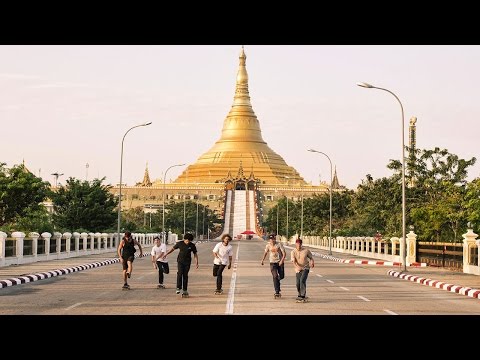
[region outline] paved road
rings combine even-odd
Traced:
[[[286,263],[286,276],[282,283],[282,299],[273,299],[273,286],[268,263],[262,267],[261,263],[265,242],[244,240],[231,242],[234,247],[234,267],[224,271],[224,295],[214,295],[215,279],[212,275],[212,250],[215,242],[198,243],[200,266],[198,270],[192,266],[189,283],[190,297],[185,299],[175,294],[176,266],[176,257],[178,250],[169,256],[171,272],[166,277],[166,289],[157,289],[157,272],[153,269],[150,256],[135,259],[130,291],[122,290],[121,265],[117,263],[41,280],[0,289],[0,314],[6,315],[226,315],[431,315],[480,315],[480,300],[389,276],[387,272],[393,267],[347,264],[316,257],[316,267],[311,271],[307,284],[307,294],[311,301],[304,304],[295,302],[296,292],[293,265]],[[0,268],[0,279],[4,279],[56,269],[65,268],[114,258],[115,253]],[[480,277],[432,268],[411,268],[409,272],[434,278],[447,279],[453,283],[480,288]]]

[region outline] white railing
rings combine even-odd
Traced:
[[[333,252],[350,254],[363,257],[401,263],[402,245],[401,238],[395,237],[379,241],[373,237],[337,237],[332,239],[331,248]],[[476,240],[478,236],[470,228],[463,236],[463,272],[476,275],[480,275],[480,240]],[[412,230],[407,234],[406,249],[406,261],[407,265],[415,263],[417,235]],[[303,245],[328,251],[330,247],[330,245],[327,237],[313,236],[303,236]],[[294,234],[289,240],[282,236],[279,240],[295,247],[295,240],[300,235]],[[472,265],[472,251],[477,251],[477,265]]]
[[[10,237],[5,233],[0,231],[0,267],[5,266],[60,259],[116,251],[117,247],[117,233],[88,233],[84,232],[80,233],[76,232],[72,233],[68,232],[63,233],[55,232],[52,234],[45,232],[41,234],[34,232],[29,233],[27,237],[23,232],[13,232]],[[157,234],[132,233],[132,236],[142,245],[153,245],[153,239]],[[122,238],[124,233],[120,233]]]

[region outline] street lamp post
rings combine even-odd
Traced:
[[[289,207],[288,195],[286,192],[286,202],[287,200],[286,207],[286,232],[287,244],[289,240],[288,232],[289,220],[288,206]],[[288,187],[288,182],[290,178],[289,176],[285,176],[286,181],[287,180],[286,184]]]
[[[118,246],[120,242],[120,238],[121,218],[121,212],[122,190],[122,183],[123,161],[123,153],[124,141],[127,134],[133,129],[139,127],[147,126],[153,123],[151,122],[147,122],[149,123],[145,123],[138,125],[132,127],[126,131],[122,139],[121,146],[121,151],[120,172],[119,194],[118,210],[117,229],[117,242],[116,246]]]
[[[403,252],[401,255],[403,272],[407,271],[406,266],[406,207],[405,184],[405,146],[404,127],[405,129],[404,120],[404,111],[403,106],[399,98],[391,91],[387,89],[374,86],[364,82],[360,82],[356,84],[361,87],[367,88],[371,88],[385,91],[393,95],[398,102],[401,108],[401,134],[402,142],[401,140],[402,148],[401,154],[402,172],[401,176],[402,178],[402,236]]]
[[[187,189],[184,194],[184,199],[183,199],[184,204],[183,215],[183,235],[187,234],[186,233],[186,195]],[[188,170],[187,168],[187,172],[186,177],[187,175],[186,187],[188,190]]]
[[[165,222],[165,189],[166,183],[165,185],[166,180],[166,176],[169,169],[173,168],[174,167],[183,166],[186,164],[177,164],[169,167],[167,169],[164,174],[163,187],[163,191],[162,198],[163,202],[162,209],[162,225],[163,237],[162,242],[165,243],[166,243],[166,239]]]
[[[303,240],[303,220],[304,210],[304,206],[303,185],[301,184],[300,183],[301,187],[301,227],[300,236]]]
[[[199,191],[197,191],[197,195],[196,218],[195,236],[196,239],[198,239],[198,220],[199,204]]]
[[[308,149],[309,152],[313,152],[322,154],[328,158],[330,165],[330,188],[329,195],[330,197],[329,214],[329,255],[332,255],[332,249],[331,251],[332,241],[332,195],[333,175],[332,164],[331,160],[329,156],[323,152],[312,149]]]
[[[277,217],[276,230],[276,235],[278,235],[279,229],[279,204],[277,201],[277,215],[276,213]]]
[[[205,213],[206,207],[204,206],[202,218],[202,241],[204,237],[205,227]]]

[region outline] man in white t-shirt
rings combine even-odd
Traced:
[[[222,281],[223,279],[222,274],[224,269],[227,265],[230,270],[232,261],[233,253],[233,247],[229,243],[232,239],[229,234],[225,234],[221,237],[222,241],[216,244],[213,250],[214,259],[213,272],[213,276],[217,277],[215,294],[218,295],[223,293],[222,286]]]
[[[158,237],[154,237],[155,245],[153,246],[151,251],[152,261],[154,269],[158,269],[159,275],[159,281],[158,288],[165,288],[164,281],[164,274],[169,274],[169,267],[168,260],[163,258],[167,252],[166,243],[161,243],[161,239]]]

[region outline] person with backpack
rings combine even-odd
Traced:
[[[123,276],[124,282],[123,289],[130,289],[127,279],[131,277],[133,266],[132,266],[135,256],[136,251],[135,246],[138,246],[140,253],[139,257],[143,257],[143,252],[142,248],[140,244],[137,240],[133,238],[130,231],[126,231],[117,249],[118,255],[123,268]]]

